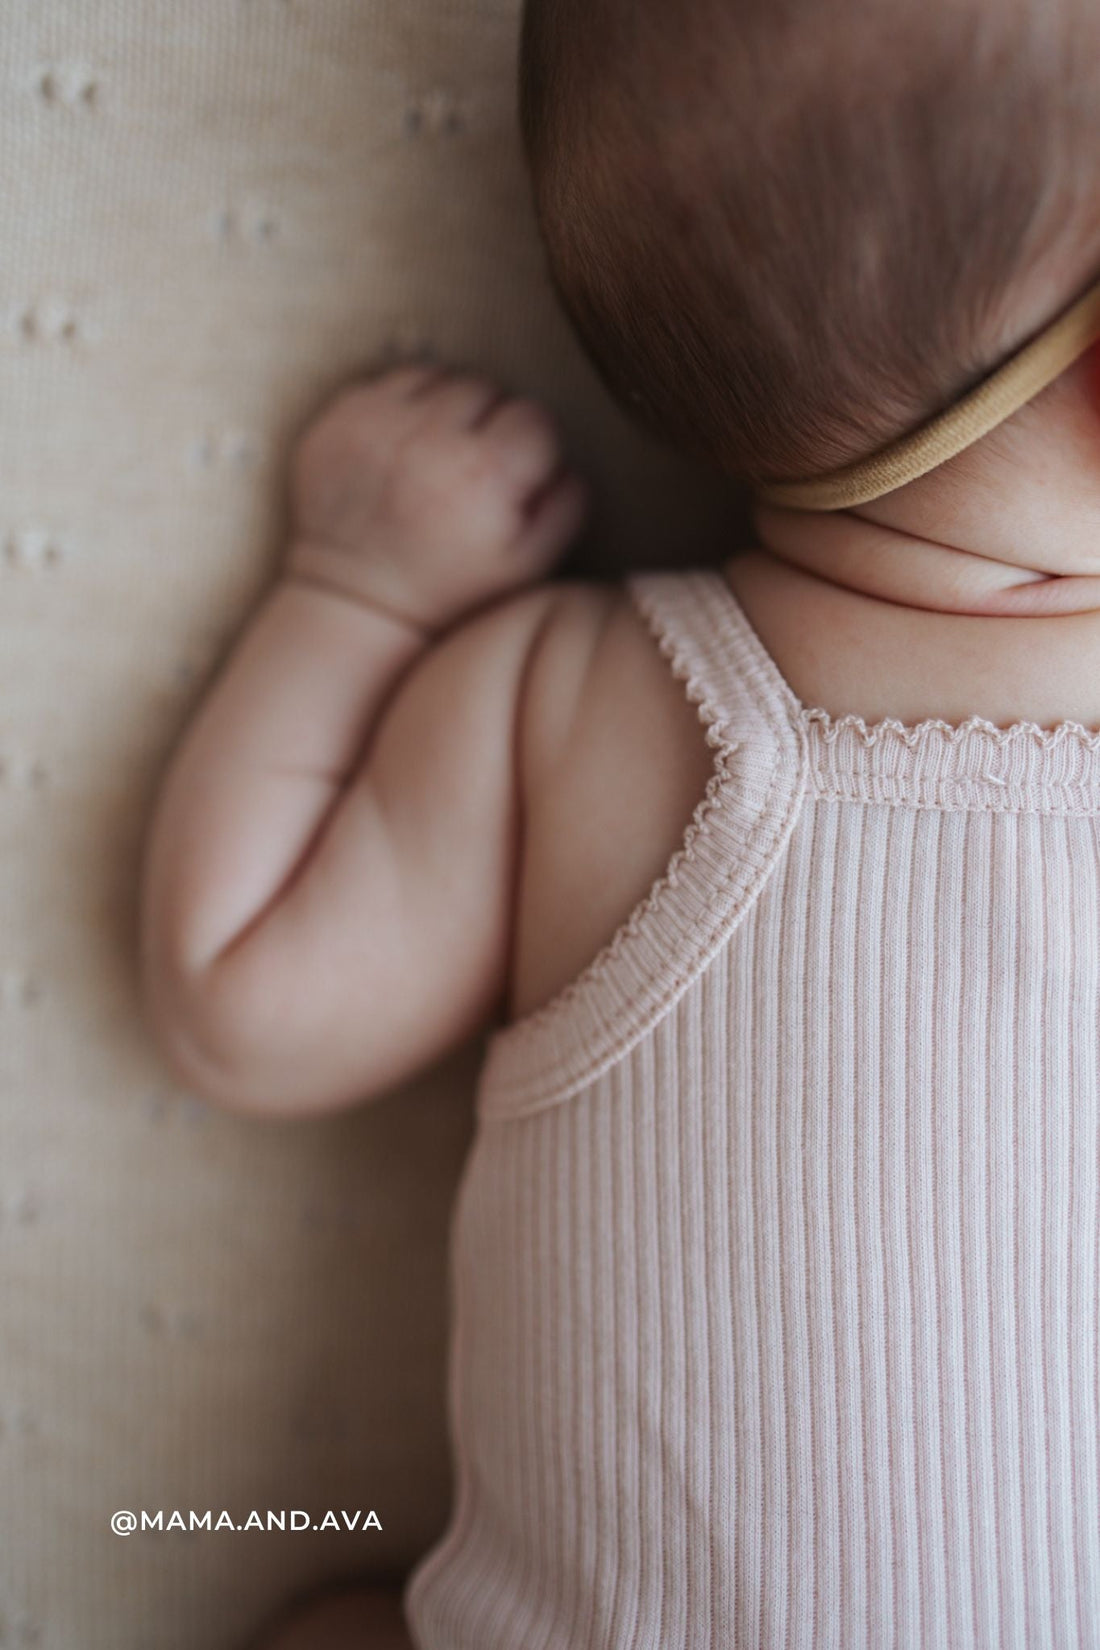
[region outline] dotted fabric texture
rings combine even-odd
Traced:
[[[517,6],[489,0],[17,0],[0,14],[0,225],[0,1266],[0,1650],[234,1650],[282,1601],[330,1576],[401,1574],[442,1530],[450,1496],[444,1408],[447,1220],[470,1136],[479,1045],[371,1106],[308,1124],[233,1119],[181,1089],[165,1067],[141,1013],[136,966],[139,862],[160,774],[219,664],[276,572],[282,547],[284,460],[294,432],[348,376],[427,349],[547,398],[599,492],[589,559],[728,551],[727,496],[633,433],[598,385],[550,297],[514,122]],[[110,1533],[113,1511],[183,1509],[246,1518],[252,1509],[376,1510],[381,1534]]]

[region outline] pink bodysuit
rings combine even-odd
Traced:
[[[1100,736],[1077,726],[864,722],[801,706],[720,574],[635,574],[627,587],[707,729],[716,767],[680,852],[611,944],[552,1003],[492,1036],[477,1095],[477,1132],[460,1184],[453,1223],[450,1421],[457,1494],[448,1530],[411,1575],[405,1605],[419,1650],[1097,1650],[1100,1645],[1100,1459],[1098,1455],[1098,1190],[1100,1186]]]

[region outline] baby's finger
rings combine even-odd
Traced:
[[[567,471],[529,500],[523,515],[514,550],[515,555],[536,565],[552,561],[567,549],[586,521],[591,507],[591,490],[589,485],[577,472]]]
[[[433,362],[411,362],[390,370],[382,376],[386,386],[397,393],[410,398],[416,396],[441,375],[443,369]]]
[[[485,441],[492,443],[492,462],[497,472],[506,476],[510,484],[521,494],[528,494],[548,483],[561,466],[561,444],[556,424],[548,410],[535,400],[513,398],[503,403],[482,425],[480,433]]]
[[[422,400],[429,396],[452,376],[451,369],[438,362],[427,362],[420,366],[410,369],[418,373],[417,381],[410,385],[408,396],[409,400]]]
[[[413,400],[421,407],[434,426],[469,428],[482,418],[500,395],[499,387],[488,380],[472,374],[457,375],[452,372],[447,372],[430,381],[414,393]]]

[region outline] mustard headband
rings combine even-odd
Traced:
[[[876,499],[931,471],[993,430],[1054,380],[1100,337],[1100,283],[1098,279],[1083,295],[994,372],[932,421],[867,457],[823,477],[758,487],[755,495],[763,503],[804,510],[840,510]]]

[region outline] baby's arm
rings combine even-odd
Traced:
[[[563,467],[556,431],[544,409],[529,401],[506,399],[484,380],[406,367],[345,393],[309,428],[291,463],[292,533],[284,574],[249,625],[188,730],[162,786],[144,855],[141,916],[141,976],[146,1007],[167,1056],[188,1084],[234,1110],[291,1115],[345,1106],[393,1086],[483,1026],[500,1004],[507,983],[520,822],[517,727],[528,664],[566,586],[536,583],[562,555],[585,517],[585,485]]]

